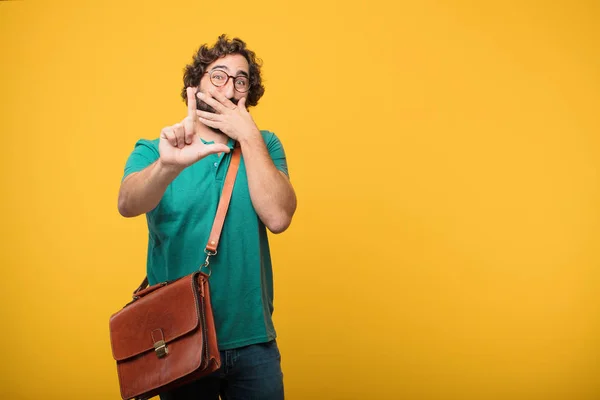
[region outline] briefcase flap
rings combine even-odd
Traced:
[[[161,345],[165,345],[198,328],[199,318],[199,298],[197,274],[192,274],[172,282],[134,301],[112,316],[110,320],[110,334],[113,357],[117,362],[151,351],[156,351]]]

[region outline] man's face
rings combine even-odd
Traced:
[[[242,98],[247,96],[249,93],[242,93],[234,89],[235,82],[235,78],[229,78],[224,86],[216,86],[211,82],[210,75],[213,71],[221,71],[230,76],[237,77],[244,77],[249,78],[249,66],[245,57],[239,54],[232,54],[218,59],[207,67],[206,72],[201,78],[199,86],[199,92],[208,93],[208,89],[211,88],[220,92],[235,104]],[[197,109],[213,113],[217,113],[215,109],[201,100],[197,98]]]

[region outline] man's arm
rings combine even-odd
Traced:
[[[209,89],[207,93],[198,92],[198,97],[216,110],[216,113],[207,112],[200,110],[196,111],[201,123],[219,130],[231,138],[239,142],[244,156],[251,200],[256,211],[261,220],[272,233],[281,233],[288,228],[296,208],[296,196],[293,188],[287,176],[276,168],[269,154],[259,129],[254,122],[245,105],[246,97],[242,97],[236,105],[217,90]]]
[[[270,156],[260,131],[257,130],[254,134],[241,139],[240,143],[246,169],[251,200],[256,211],[261,220],[272,233],[280,233],[286,230],[290,224],[297,205],[296,194],[286,174],[276,168]]]
[[[145,155],[143,153],[147,151],[142,146],[139,153],[135,153],[137,157],[132,156],[138,166],[148,166],[130,174],[123,180],[119,191],[118,210],[125,217],[134,217],[152,210],[159,204],[168,186],[178,175],[184,169],[210,154],[231,151],[225,144],[213,144],[205,145],[196,133],[198,129],[198,122],[196,114],[196,89],[187,87],[188,103],[188,116],[179,123],[162,129],[159,140],[158,151],[151,151]]]
[[[118,201],[118,209],[121,215],[125,217],[134,217],[148,212],[152,210],[158,205],[164,194],[168,186],[177,176],[182,169],[171,166],[165,166],[159,159],[139,172],[132,173],[125,178],[121,184]]]

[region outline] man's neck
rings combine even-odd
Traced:
[[[205,141],[209,142],[214,141],[214,143],[223,144],[227,144],[229,139],[227,135],[219,131],[215,130],[200,123],[197,129],[197,135]]]

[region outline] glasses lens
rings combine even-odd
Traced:
[[[249,86],[249,79],[243,76],[239,76],[237,77],[236,77],[234,82],[235,84],[235,89],[240,92],[245,92],[248,90]]]
[[[213,71],[210,75],[211,82],[216,86],[222,86],[226,83],[228,78],[227,74],[222,71],[216,70],[217,71]]]

